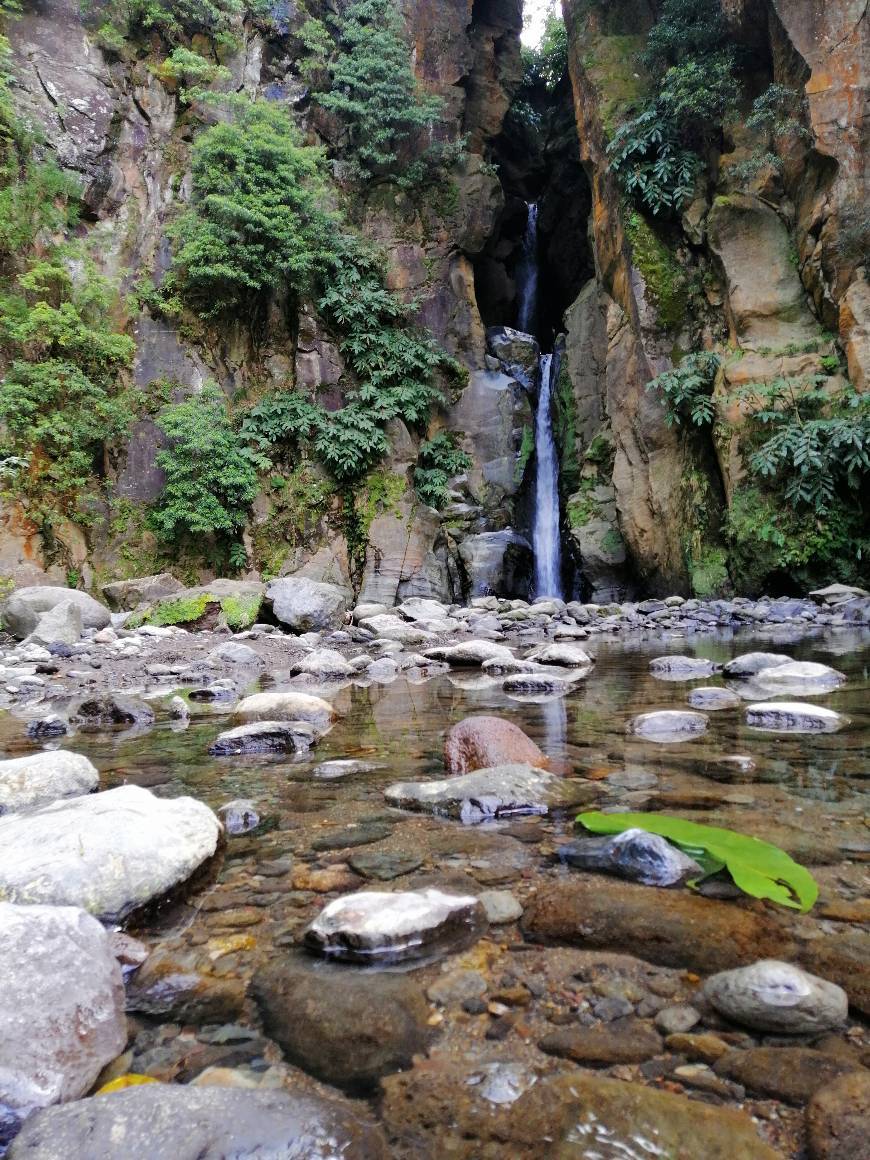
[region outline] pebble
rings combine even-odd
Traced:
[[[717,1011],[736,1022],[758,1030],[799,1034],[817,1033],[843,1025],[848,1015],[848,996],[842,988],[789,963],[767,959],[748,966],[718,973],[707,980],[704,986],[704,995]]]

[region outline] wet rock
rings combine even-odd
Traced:
[[[531,653],[526,659],[534,660],[541,664],[580,668],[590,670],[594,663],[593,658],[579,645],[564,642],[548,645]]]
[[[710,1065],[733,1049],[732,1046],[719,1037],[709,1032],[696,1034],[684,1033],[669,1034],[666,1040],[666,1046],[672,1053],[683,1055],[690,1059],[699,1060]]]
[[[56,714],[50,714],[45,717],[28,723],[27,734],[29,738],[41,740],[63,736],[69,732],[69,728],[65,720]]]
[[[228,664],[261,667],[264,662],[254,649],[242,643],[235,641],[227,641],[210,651],[206,659],[210,663],[216,665]]]
[[[753,1093],[799,1105],[805,1104],[818,1090],[844,1074],[857,1071],[858,1065],[840,1060],[831,1055],[804,1047],[759,1047],[730,1052],[717,1061],[714,1067],[716,1073],[736,1081]]]
[[[845,1022],[848,1012],[847,993],[840,987],[788,963],[775,960],[762,960],[745,967],[720,973],[707,980],[704,986],[705,996],[719,1012],[736,1022],[758,1030],[792,1034],[811,1034],[839,1027]]]
[[[479,900],[484,908],[488,922],[493,925],[501,925],[517,921],[522,917],[523,911],[522,904],[510,891],[490,890],[480,893]]]
[[[320,730],[326,730],[337,717],[334,707],[321,698],[295,690],[286,690],[281,692],[269,692],[254,694],[242,700],[235,710],[234,719],[240,723],[287,721],[295,722],[306,721]]]
[[[551,774],[525,765],[514,764],[494,767],[439,781],[394,783],[384,791],[388,803],[402,808],[425,811],[458,818],[468,824],[513,814],[546,814],[551,809],[573,804],[585,794],[570,783]]]
[[[786,655],[763,652],[752,652],[737,656],[723,666],[723,675],[734,678],[744,678],[751,677],[765,669],[792,663],[792,658]]]
[[[687,1033],[700,1022],[701,1015],[695,1008],[687,1004],[680,1004],[664,1008],[657,1013],[654,1020],[656,1028],[662,1035],[669,1036]]]
[[[671,655],[657,658],[651,661],[649,665],[650,671],[654,676],[664,679],[675,680],[693,680],[708,677],[720,671],[721,665],[707,659],[681,655]]]
[[[130,1157],[150,1157],[156,1160],[199,1160],[231,1156],[236,1160],[281,1156],[282,1160],[331,1160],[340,1155],[343,1160],[387,1160],[388,1152],[382,1133],[358,1105],[349,1104],[337,1098],[277,1090],[243,1090],[224,1087],[154,1084],[141,1086],[41,1113],[29,1123],[9,1154],[10,1160],[61,1160],[89,1156],[109,1160],[125,1160]]]
[[[807,1108],[806,1119],[809,1149],[812,1160],[866,1160],[869,1154],[867,1126],[870,1121],[870,1071],[860,1070],[841,1076],[817,1090],[812,1097]]]
[[[144,605],[160,601],[183,590],[183,584],[168,572],[155,575],[113,582],[102,586],[102,593],[112,611],[132,611]]]
[[[87,731],[153,725],[155,718],[154,711],[146,702],[134,697],[118,693],[113,693],[83,698],[73,701],[69,707],[69,721],[80,730]]]
[[[369,773],[378,768],[374,763],[353,759],[336,759],[320,763],[312,772],[313,777],[325,780],[335,780],[352,775]]]
[[[541,887],[527,905],[521,926],[531,941],[617,951],[630,947],[634,955],[654,964],[687,968],[704,973],[719,971],[755,961],[759,953],[786,958],[795,948],[784,922],[770,913],[758,914],[733,903],[704,898],[688,892],[661,891],[652,896],[648,887],[585,875]]]
[[[485,927],[485,914],[482,906],[474,896],[448,894],[436,889],[387,893],[370,891],[339,898],[327,905],[305,931],[304,940],[310,949],[331,958],[358,962],[399,961],[424,957],[473,942]]]
[[[580,669],[564,670],[565,677],[551,670],[542,667],[530,672],[517,673],[507,676],[502,683],[502,691],[513,699],[533,701],[540,699],[549,699],[555,696],[563,696],[572,691],[579,676],[584,674]]]
[[[600,1026],[590,1027],[566,1027],[553,1032],[540,1041],[538,1046],[546,1053],[591,1066],[608,1066],[621,1063],[639,1063],[651,1058],[663,1049],[662,1039],[655,1030],[646,1023],[633,1017],[628,1016]]]
[[[371,844],[382,840],[390,836],[392,830],[389,825],[379,822],[360,823],[337,831],[332,831],[316,838],[311,843],[311,848],[316,851],[323,851],[341,849],[347,849]]]
[[[97,788],[99,781],[98,771],[86,756],[59,750],[51,752],[44,752],[0,762],[0,814],[36,808],[64,798],[70,798],[90,793]]]
[[[39,586],[17,589],[0,604],[0,618],[6,631],[21,641],[36,629],[41,616],[61,604],[72,602],[80,609],[82,628],[100,630],[110,625],[111,615],[108,609],[86,593],[73,589],[49,586]]]
[[[857,598],[867,598],[870,594],[865,590],[858,587],[835,583],[809,593],[810,598],[821,604],[832,606],[848,602]]]
[[[243,725],[221,733],[209,747],[209,754],[217,756],[234,756],[246,754],[305,752],[315,744],[321,735],[320,731],[307,721],[277,721],[261,720],[248,725]]]
[[[542,768],[546,767],[547,759],[535,743],[514,723],[494,716],[472,716],[451,727],[447,733],[444,746],[444,760],[448,774],[459,775],[485,768],[506,764],[521,764]]]
[[[88,1091],[102,1068],[124,1050],[127,1038],[122,976],[105,931],[95,919],[73,907],[19,906],[0,901],[0,1092],[0,1149],[30,1113],[54,1103],[78,1099]]]
[[[82,611],[79,605],[72,601],[63,601],[41,615],[36,626],[27,639],[29,643],[33,643],[51,649],[58,645],[73,646],[80,641],[83,629]]]
[[[367,879],[379,881],[390,881],[413,872],[424,863],[421,855],[410,853],[383,851],[364,851],[350,855],[347,863],[355,873]]]
[[[115,923],[188,879],[217,850],[221,824],[205,804],[188,797],[164,800],[137,786],[123,786],[98,794],[61,801],[28,814],[0,817],[0,897],[13,902],[80,906],[106,923]]]
[[[292,667],[291,672],[298,674],[306,674],[322,680],[337,680],[346,679],[355,675],[355,669],[339,652],[329,649],[317,649]]]
[[[482,997],[489,987],[486,979],[478,970],[456,969],[442,976],[429,986],[426,993],[430,1001],[445,1007],[462,1004],[469,1000]]]
[[[271,581],[266,588],[266,602],[270,604],[275,618],[296,633],[334,629],[340,628],[346,621],[348,609],[347,593],[342,589],[332,584],[318,582],[302,577],[288,577]]]
[[[661,837],[634,827],[614,836],[581,838],[560,848],[558,852],[561,860],[577,868],[589,870],[600,870],[651,886],[671,886],[680,884],[701,873],[701,868],[695,861]]]
[[[431,1033],[428,1023],[429,1010],[422,993],[412,976],[383,972],[371,973],[309,961],[289,954],[257,970],[250,989],[259,1008],[266,1033],[280,1045],[288,1061],[324,1081],[356,1094],[375,1089],[381,1077],[410,1066],[414,1055],[427,1049]]]
[[[431,643],[435,638],[433,634],[415,624],[410,623],[395,615],[386,614],[367,618],[361,622],[361,627],[375,634],[379,639],[372,647],[377,646],[380,640],[400,645],[419,646]]]
[[[717,711],[731,709],[739,707],[741,703],[740,697],[730,689],[715,687],[702,687],[691,690],[687,698],[689,705],[697,709],[707,711]]]
[[[748,706],[746,710],[746,722],[749,726],[766,731],[799,733],[836,732],[846,724],[846,719],[841,714],[824,707],[801,702],[784,702],[760,702]]]
[[[219,807],[217,813],[229,835],[234,836],[247,833],[257,828],[260,822],[260,817],[254,803],[245,799],[236,799]]]
[[[762,688],[771,692],[787,695],[810,695],[827,693],[834,690],[844,683],[846,679],[844,674],[826,665],[809,662],[793,662],[759,670],[753,682]]]
[[[195,1025],[221,1023],[241,1018],[245,997],[244,984],[234,977],[218,977],[204,972],[201,964],[168,945],[154,950],[127,982],[127,1009],[132,1012]]]
[[[629,731],[647,740],[663,743],[685,741],[703,734],[707,731],[708,719],[704,714],[689,711],[673,710],[662,710],[638,715],[630,722]]]
[[[423,654],[426,658],[445,662],[455,667],[477,667],[490,660],[503,660],[508,661],[513,659],[513,652],[507,646],[485,640],[472,640],[458,644],[427,649]]]
[[[870,1017],[870,974],[865,967],[870,958],[870,934],[865,930],[855,929],[841,930],[807,941],[800,956],[803,966],[846,989],[852,1007],[866,1017]]]

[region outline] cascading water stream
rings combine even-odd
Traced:
[[[561,571],[560,516],[558,480],[559,466],[553,433],[551,404],[554,372],[557,363],[552,353],[540,355],[538,402],[535,427],[536,475],[533,544],[535,559],[535,596],[562,596]],[[536,202],[528,205],[527,225],[523,243],[522,256],[517,269],[518,329],[525,333],[536,334],[538,306],[538,208]]]

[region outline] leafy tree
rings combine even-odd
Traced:
[[[169,440],[169,446],[158,454],[157,462],[166,474],[166,483],[151,516],[154,527],[163,538],[173,539],[184,533],[195,535],[214,533],[227,537],[244,525],[251,504],[259,491],[258,471],[268,466],[268,461],[240,440],[229,416],[225,397],[215,384],[207,384],[199,394],[165,408],[156,421]]]
[[[401,10],[392,0],[351,0],[338,23],[338,54],[329,66],[329,89],[316,94],[316,100],[324,109],[334,114],[343,125],[347,139],[343,153],[350,155],[361,178],[367,179],[395,170],[401,150],[421,134],[432,130],[441,109],[441,99],[421,93],[414,73]]]
[[[451,478],[467,470],[471,465],[471,458],[459,447],[455,435],[449,432],[442,431],[432,439],[421,444],[417,466],[414,472],[414,482],[417,492],[425,503],[439,509],[444,505],[448,497],[448,485]]]
[[[523,46],[522,55],[524,69],[523,88],[531,88],[542,85],[549,91],[553,91],[567,74],[568,64],[568,44],[567,31],[561,15],[554,2],[548,10],[541,43],[535,48]]]

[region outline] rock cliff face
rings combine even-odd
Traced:
[[[809,137],[785,156],[781,173],[739,190],[728,176],[748,145],[736,132],[677,228],[664,234],[627,206],[608,163],[607,142],[643,89],[636,59],[659,8],[648,0],[564,0],[570,73],[530,131],[510,109],[520,83],[521,0],[405,0],[402,6],[419,81],[444,101],[438,133],[467,143],[443,194],[423,200],[387,179],[370,184],[354,205],[355,224],[388,255],[390,287],[418,303],[420,321],[468,370],[468,381],[429,428],[454,431],[471,461],[440,513],[423,505],[412,485],[420,438],[397,419],[390,425],[390,457],[365,480],[357,500],[364,533],[350,538],[339,499],[320,467],[306,459],[265,478],[244,537],[252,572],[336,581],[369,601],[390,603],[413,595],[459,600],[474,594],[530,595],[534,446],[534,357],[523,373],[487,328],[514,325],[516,264],[527,201],[541,201],[544,341],[565,335],[554,417],[560,445],[567,589],[605,599],[635,591],[711,594],[730,585],[723,528],[746,482],[746,408],[732,403],[740,384],[814,371],[841,351],[850,382],[864,391],[870,364],[870,289],[848,240],[867,189],[867,4],[861,0],[768,0],[765,5],[729,0],[725,6],[735,42],[745,47],[762,82],[798,85],[808,96]],[[83,182],[81,231],[100,269],[129,293],[144,274],[159,279],[171,260],[165,225],[190,194],[190,150],[198,121],[216,116],[205,108],[188,109],[146,52],[125,53],[99,47],[100,3],[83,18],[78,0],[33,0],[10,26],[16,108],[42,132],[42,149]],[[145,515],[164,485],[155,457],[163,442],[153,402],[167,383],[178,398],[214,379],[231,399],[256,399],[279,383],[319,397],[330,410],[340,406],[351,381],[336,336],[308,303],[292,316],[276,301],[256,337],[241,319],[195,340],[144,307],[129,306],[125,326],[137,345],[132,378],[147,398],[124,446],[111,449],[84,527],[69,519],[55,519],[49,539],[12,498],[4,500],[0,573],[22,583],[44,568],[56,580],[73,570],[87,583],[175,567],[202,581],[211,575],[204,559],[169,557],[147,529]],[[307,51],[299,34],[305,19],[335,5],[284,6],[267,27],[250,20],[238,28],[237,47],[225,61],[234,91],[287,103],[309,140],[329,143],[335,127],[311,109],[301,66]],[[646,384],[688,351],[703,347],[724,352],[716,392],[720,414],[714,437],[704,440],[670,426],[660,399]]]

